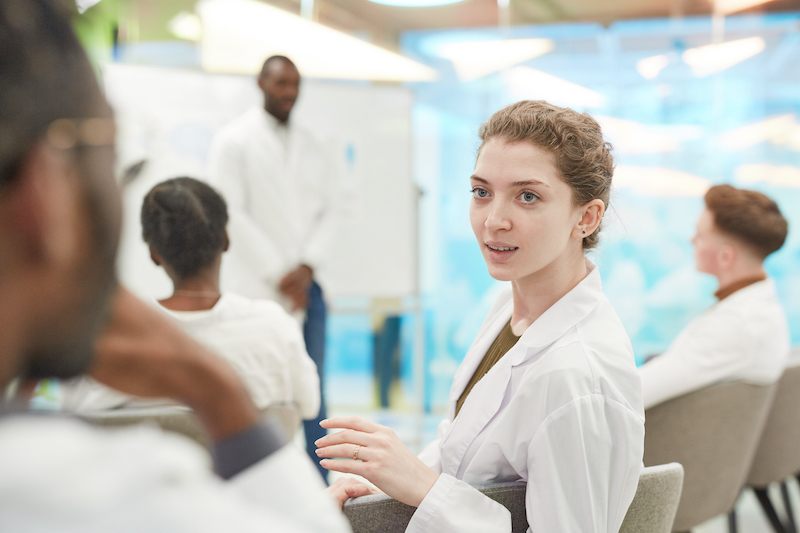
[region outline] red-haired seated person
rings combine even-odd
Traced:
[[[788,224],[774,201],[759,192],[734,188],[729,185],[717,185],[705,194],[705,209],[699,217],[696,234],[693,240],[697,270],[716,276],[720,286],[715,295],[720,300],[688,325],[676,338],[665,353],[651,360],[640,368],[645,409],[717,382],[742,381],[754,384],[769,384],[778,380],[783,372],[790,347],[787,319],[778,299],[773,281],[767,277],[763,263],[767,256],[781,248],[788,232]]]

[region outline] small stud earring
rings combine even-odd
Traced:
[[[585,235],[586,233],[586,231],[581,232]]]

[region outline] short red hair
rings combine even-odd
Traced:
[[[788,231],[788,223],[781,213],[776,203],[764,194],[752,190],[738,189],[730,185],[718,185],[709,189],[705,196],[705,204],[713,216],[715,226],[724,233],[735,238],[747,246],[762,259],[781,248],[785,241]]]

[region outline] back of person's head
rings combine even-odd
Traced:
[[[601,199],[608,210],[614,165],[610,144],[604,141],[600,126],[591,116],[544,102],[527,100],[518,102],[496,112],[478,131],[482,141],[481,148],[489,141],[496,138],[508,143],[529,142],[553,154],[562,179],[572,188],[575,206],[583,205],[594,199]],[[598,244],[601,226],[583,240],[583,249],[590,249]]]
[[[188,177],[179,177],[162,182],[152,188],[146,196],[142,205],[141,218],[144,239],[180,279],[187,279],[193,277],[212,264],[227,243],[226,228],[228,217],[226,202],[214,189],[205,183]]]
[[[58,119],[76,119],[110,117],[110,111],[103,97],[86,56],[68,24],[68,2],[53,0],[3,0],[0,4],[0,107],[0,186],[13,180],[21,160],[34,144],[46,135],[51,124]],[[75,145],[83,144],[94,133],[84,125],[77,125],[73,132]]]
[[[788,223],[773,200],[758,191],[740,189],[727,184],[710,187],[705,196],[706,207],[713,215],[714,224],[719,231],[735,239],[748,248],[758,259],[763,259],[783,246],[788,232]]]

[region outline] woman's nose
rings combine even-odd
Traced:
[[[508,230],[512,225],[505,206],[498,202],[496,202],[491,208],[488,214],[485,224],[486,228],[493,231],[498,230]]]

